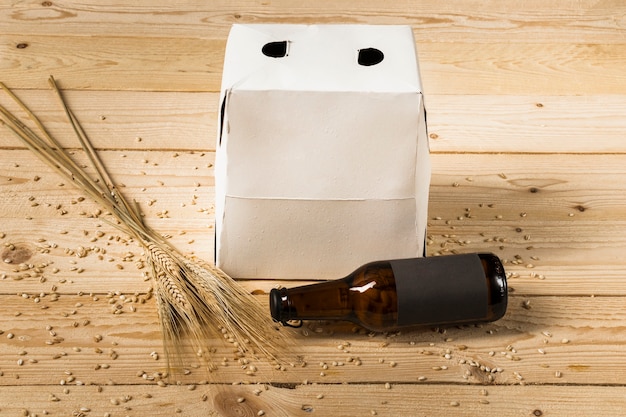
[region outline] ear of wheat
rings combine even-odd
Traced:
[[[161,324],[168,365],[181,359],[183,347],[190,345],[198,352],[208,352],[207,344],[210,340],[225,339],[234,346],[241,355],[251,354],[261,356],[272,362],[279,360],[288,345],[281,334],[279,343],[277,329],[256,298],[213,264],[187,258],[144,222],[138,204],[125,199],[113,182],[79,122],[68,106],[55,80],[51,75],[49,84],[60,102],[83,150],[96,174],[96,180],[92,178],[48,132],[43,124],[11,90],[0,82],[0,87],[22,110],[36,127],[36,132],[0,104],[0,122],[11,131],[36,155],[53,169],[112,214],[118,221],[108,221],[111,225],[134,238],[137,243],[143,247],[146,263],[150,266],[154,282],[156,301]]]

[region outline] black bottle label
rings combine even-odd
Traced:
[[[407,326],[419,324],[426,324],[430,325],[484,320],[488,313],[488,298],[487,279],[479,256],[475,254],[394,260],[390,262],[395,277],[398,299],[398,326]]]

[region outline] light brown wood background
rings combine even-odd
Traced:
[[[24,0],[0,4],[0,79],[19,93],[67,147],[76,147],[58,105],[46,86],[47,76],[54,74],[116,180],[125,185],[124,192],[140,202],[149,222],[183,251],[210,260],[213,252],[213,170],[217,101],[225,41],[231,24],[249,22],[410,24],[414,29],[428,111],[433,166],[428,254],[492,250],[506,260],[512,290],[508,314],[497,323],[472,328],[428,329],[388,334],[355,333],[352,326],[312,323],[294,334],[302,366],[247,377],[228,349],[216,342],[218,362],[227,357],[229,365],[208,377],[198,365],[189,366],[187,374],[157,385],[165,366],[154,299],[143,301],[150,286],[135,263],[142,251],[93,215],[97,208],[45,167],[4,130],[0,130],[0,376],[0,416],[256,416],[584,416],[626,416],[626,153],[626,4],[620,0],[436,1],[299,1],[265,0],[209,1]],[[266,303],[266,293],[277,282],[255,281],[243,283]],[[80,246],[88,250],[83,258],[75,255]],[[124,314],[111,314],[119,304]]]

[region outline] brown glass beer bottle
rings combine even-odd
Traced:
[[[379,261],[363,265],[343,279],[290,288],[273,289],[270,293],[270,308],[273,319],[284,324],[295,321],[308,320],[347,320],[374,331],[389,330],[407,326],[430,325],[447,325],[494,321],[504,316],[507,305],[507,283],[504,269],[499,258],[492,253],[480,253],[432,257]]]

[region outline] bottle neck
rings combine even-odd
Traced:
[[[277,321],[287,325],[289,321],[300,320],[344,320],[359,324],[372,330],[383,330],[397,325],[397,301],[395,281],[390,263],[386,261],[377,261],[362,266],[346,277],[341,279],[287,289],[273,289],[270,294],[270,308],[272,317]]]
[[[288,289],[286,288],[272,289],[270,293],[270,311],[273,319],[283,324],[296,320],[349,320],[352,312],[349,291],[349,285],[346,279],[338,280],[307,285]]]

